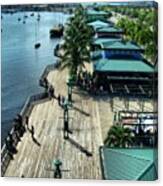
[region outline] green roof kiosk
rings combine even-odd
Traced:
[[[106,21],[107,19],[111,14],[112,13],[108,13],[104,11],[98,11],[90,9],[89,8],[86,12],[87,16],[87,22],[97,21],[98,20],[102,21]]]
[[[103,147],[100,149],[101,163],[103,178],[109,180],[130,180],[149,181],[153,181],[157,179],[158,179],[158,157],[157,150],[152,148],[148,149],[144,149],[130,148],[126,149],[122,148],[109,148]]]

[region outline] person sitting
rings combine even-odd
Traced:
[[[45,88],[48,89],[48,82],[46,77],[45,76],[43,80]]]
[[[14,155],[17,151],[14,145],[14,141],[11,135],[11,133],[6,139],[6,147],[8,151],[10,156],[11,156],[12,159],[13,157],[13,153]]]
[[[54,89],[52,85],[50,85],[48,91],[49,97],[50,99],[54,97]]]
[[[17,127],[17,123],[13,123],[13,125],[14,133],[18,141],[21,141],[19,132]]]
[[[17,129],[21,137],[22,137],[25,131],[25,127],[23,125],[23,120],[21,115],[19,114],[18,113],[15,119],[14,117],[15,126]]]

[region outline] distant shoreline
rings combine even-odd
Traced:
[[[104,6],[117,7],[115,6],[124,7],[124,6],[131,7],[153,7],[158,8],[158,3],[153,1],[140,1],[136,0],[138,1],[126,2],[101,2],[83,3],[79,2],[75,3],[63,3],[45,4],[25,4],[5,5],[1,5],[1,12],[4,13],[15,13],[19,11],[47,11],[51,12],[56,11],[68,11],[68,12],[73,10],[81,4],[86,5],[87,8],[92,8],[93,4],[95,4],[98,6]]]
[[[66,3],[68,4],[64,3],[66,4],[42,4],[34,5],[36,4],[20,5],[22,4],[14,5],[2,5],[1,8],[1,12],[4,13],[10,13],[12,14],[17,12],[30,11],[28,12],[32,11],[36,12],[45,11],[52,12],[57,11],[70,12],[80,4],[76,3]]]

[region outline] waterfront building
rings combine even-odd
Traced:
[[[100,149],[101,163],[103,170],[103,177],[104,179],[113,180],[131,180],[148,181],[152,181],[157,179],[158,175],[158,159],[157,150],[154,148],[143,149],[131,148],[129,149],[125,148],[108,148],[104,147]]]
[[[142,59],[142,55],[144,51],[144,49],[143,49],[136,44],[132,42],[122,40],[114,38],[110,38],[106,39],[98,39],[93,42],[92,47],[93,45],[92,49],[95,50],[95,54],[94,55],[98,52],[98,53],[102,53],[102,57],[104,58],[113,59]]]
[[[121,29],[117,28],[113,26],[109,26],[111,27],[106,27],[98,28],[96,31],[96,38],[107,38],[105,37],[110,38],[121,38],[124,33],[125,32]]]
[[[112,94],[117,95],[133,95],[131,96],[141,95],[152,96],[154,93],[153,86],[152,86],[155,80],[153,80],[154,68],[148,63],[144,60],[122,59],[108,59],[104,58],[106,59],[102,59],[96,60],[93,64],[94,77],[95,75],[97,80],[96,83],[97,87],[103,86],[105,90]]]
[[[89,10],[86,10],[87,17],[87,21],[90,22],[98,20],[102,21],[106,21],[107,18],[111,16],[111,13],[108,13],[104,11],[98,11],[91,9],[87,9]]]
[[[88,25],[92,27],[95,31],[100,28],[105,27],[110,27],[114,25],[113,23],[106,21],[97,20],[95,21],[89,22]]]

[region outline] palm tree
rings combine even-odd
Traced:
[[[84,8],[81,6],[79,6],[76,10],[73,17],[72,16],[67,24],[67,26],[64,35],[64,43],[63,47],[64,51],[64,55],[62,58],[61,69],[63,69],[68,66],[70,75],[73,76],[77,75],[78,70],[84,67],[84,62],[90,62],[90,50],[92,34],[93,34],[91,27],[88,26],[86,20],[86,16]]]
[[[132,145],[133,136],[132,131],[128,128],[123,127],[125,126],[119,125],[113,125],[108,132],[107,138],[105,139],[104,144],[109,147],[125,147],[131,145]]]

